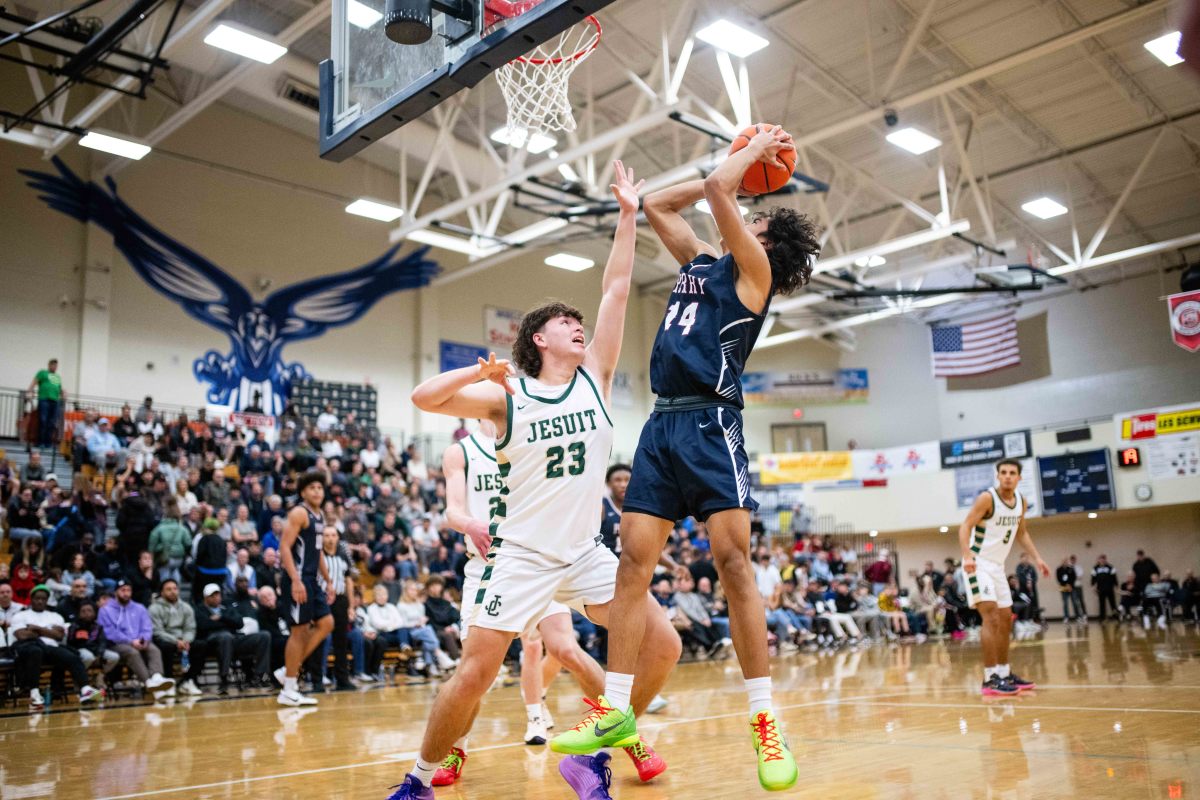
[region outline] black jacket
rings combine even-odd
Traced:
[[[1073,566],[1069,565],[1065,565],[1057,568],[1055,573],[1057,582],[1060,587],[1067,586],[1073,589],[1077,581],[1077,575]]]
[[[223,604],[214,609],[210,608],[203,602],[194,604],[197,630],[196,639],[203,640],[214,634],[222,631],[235,634],[241,629],[243,623],[241,618],[231,606]]]
[[[225,541],[216,533],[207,533],[202,535],[197,545],[195,562],[197,567],[217,570],[226,568],[227,558],[227,550]]]
[[[425,605],[426,615],[433,626],[438,629],[457,623],[460,619],[459,611],[445,598],[431,598],[426,598]]]
[[[1114,590],[1118,582],[1117,573],[1114,567],[1109,564],[1096,564],[1093,569],[1091,575],[1091,583],[1100,594],[1108,594]]]

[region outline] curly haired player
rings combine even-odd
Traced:
[[[551,740],[552,750],[574,754],[591,753],[637,735],[630,699],[635,667],[646,630],[644,593],[674,521],[692,514],[705,522],[709,531],[715,565],[729,604],[732,636],[750,699],[750,724],[761,786],[769,790],[783,790],[797,781],[797,766],[780,733],[772,705],[765,614],[749,557],[750,514],[758,505],[751,497],[741,418],[741,372],[761,330],[774,294],[789,294],[807,284],[819,248],[817,230],[807,218],[790,209],[776,208],[743,221],[736,196],[747,169],[759,162],[779,166],[779,153],[794,149],[789,136],[777,126],[760,132],[705,179],[688,182],[651,194],[643,204],[649,222],[670,253],[683,265],[653,346],[649,375],[657,400],[640,437],[624,505],[621,531],[622,551],[612,607],[605,692],[585,722]],[[707,199],[721,236],[719,249],[699,239],[680,213],[701,199]]]

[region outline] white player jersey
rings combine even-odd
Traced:
[[[977,525],[972,537],[971,550],[979,558],[1003,565],[1011,549],[1013,540],[1016,535],[1022,518],[1025,512],[1025,501],[1019,492],[1014,492],[1014,505],[1008,505],[1001,498],[995,487],[988,489],[992,497],[993,509],[991,515]]]
[[[556,560],[571,564],[596,543],[607,467],[613,440],[613,426],[593,376],[580,366],[567,387],[545,385],[531,378],[518,380],[514,395],[507,395],[508,414],[506,435],[496,443],[498,466],[503,482],[499,507],[493,521],[493,534],[505,542],[512,542]]]
[[[463,449],[465,460],[465,474],[467,494],[467,513],[471,518],[490,523],[500,503],[500,492],[502,485],[496,457],[494,440],[475,433],[458,441],[458,445]],[[464,537],[467,551],[474,555],[480,555],[470,537]]]

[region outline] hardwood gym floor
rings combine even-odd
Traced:
[[[980,675],[977,643],[956,642],[874,647],[826,654],[791,654],[774,660],[776,702],[802,769],[800,783],[788,796],[825,799],[920,798],[927,800],[978,798],[1200,798],[1200,634],[1177,623],[1170,634],[1099,624],[1069,629],[1057,624],[1038,638],[1014,643],[1011,660],[1017,672],[1042,684],[1037,692],[985,702],[978,694]],[[383,798],[409,767],[437,685],[424,684],[322,696],[317,713],[277,707],[273,696],[103,708],[81,713],[72,707],[33,717],[19,712],[0,718],[0,797],[125,798]],[[630,800],[759,796],[739,674],[734,660],[681,665],[668,685],[669,708],[646,721],[645,729],[671,768],[651,785],[641,786],[624,754],[616,753],[612,795]],[[556,754],[520,743],[525,719],[516,686],[489,693],[472,738],[472,753],[460,785],[438,791],[438,797],[487,800],[569,798],[574,795],[558,776]],[[551,689],[551,708],[561,727],[579,716],[578,693],[565,675]]]

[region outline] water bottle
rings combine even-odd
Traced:
[[[190,662],[189,655],[188,651],[183,651],[181,657],[181,667],[186,674],[190,669]]]

